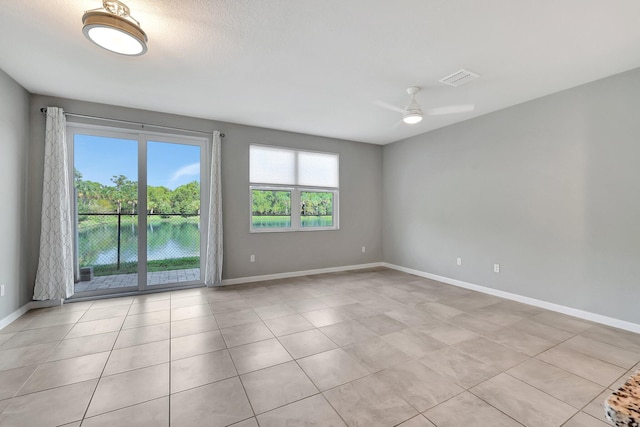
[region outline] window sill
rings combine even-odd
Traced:
[[[280,233],[303,232],[327,231],[338,231],[340,227],[333,227],[329,228],[325,227],[323,228],[306,228],[286,229],[282,228],[272,229],[250,229],[250,234],[274,233]]]

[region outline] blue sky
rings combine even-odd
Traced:
[[[138,172],[137,140],[120,139],[76,134],[74,141],[74,166],[81,172],[83,180],[94,181],[106,185],[112,185],[111,178],[115,175],[124,175],[131,180],[136,181]],[[163,186],[173,189],[181,185],[194,181],[200,181],[200,147],[196,146],[149,141],[147,151],[148,186]]]

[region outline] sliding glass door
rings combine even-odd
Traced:
[[[73,169],[73,215],[75,219],[76,277],[75,292],[86,295],[129,292],[201,283],[202,247],[204,228],[201,213],[205,183],[201,183],[202,154],[208,140],[183,136],[141,133],[102,128],[68,126]]]
[[[147,141],[147,245],[146,249],[148,278],[147,285],[154,286],[167,284],[200,281],[201,223],[200,208],[201,204],[200,165],[201,150],[200,146],[156,141]]]
[[[75,200],[76,256],[76,292],[102,291],[106,289],[119,292],[138,290],[138,138],[111,135],[101,134],[75,134],[73,140],[73,177]]]

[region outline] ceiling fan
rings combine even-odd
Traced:
[[[410,97],[409,104],[403,109],[394,105],[381,101],[376,101],[375,104],[383,108],[403,114],[402,121],[407,124],[416,124],[422,121],[424,115],[442,115],[460,113],[473,111],[476,107],[472,104],[446,106],[423,110],[419,103],[415,99],[416,94],[422,89],[417,86],[411,86],[406,90]]]

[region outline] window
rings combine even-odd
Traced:
[[[251,232],[331,230],[338,229],[338,217],[339,163],[338,154],[295,150],[257,145],[250,145]]]

